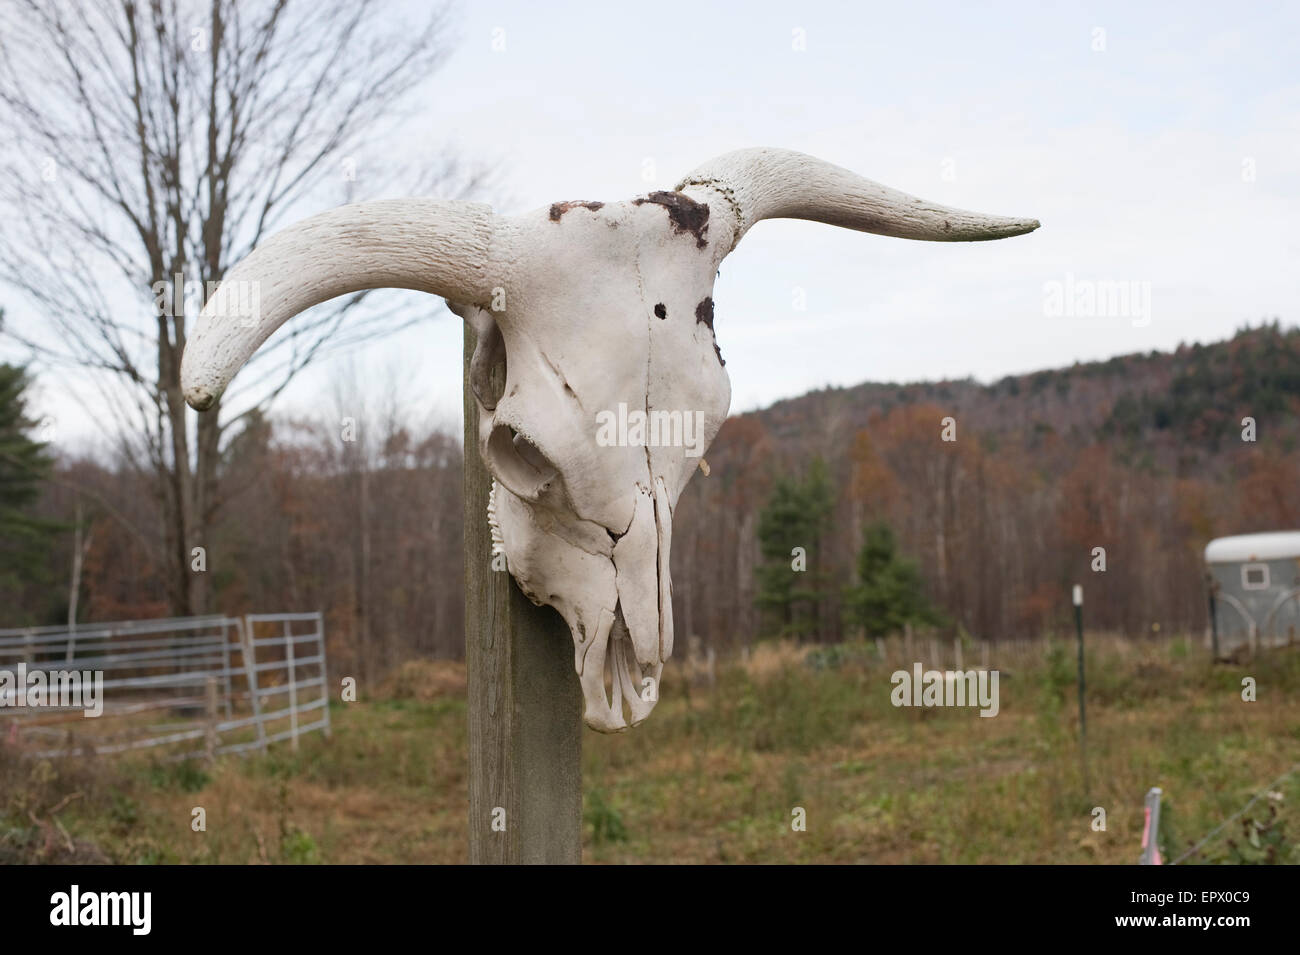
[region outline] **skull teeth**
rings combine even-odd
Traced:
[[[662,672],[662,661],[644,666],[637,661],[632,641],[620,607],[616,612],[615,626],[611,630],[606,656],[606,674],[609,679],[610,709],[619,723],[635,726],[647,718],[657,702],[659,679]]]
[[[504,554],[504,539],[497,518],[497,482],[493,480],[490,488],[487,509],[487,514],[491,543],[491,555],[495,557]]]

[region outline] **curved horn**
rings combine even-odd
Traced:
[[[487,205],[460,201],[407,199],[366,202],[345,206],[309,218],[270,237],[233,268],[206,303],[182,355],[181,384],[187,403],[201,411],[211,407],[236,373],[266,339],[288,319],[311,306],[343,294],[383,287],[416,289],[465,303],[490,304],[489,258],[494,216]]]
[[[730,252],[753,224],[768,218],[794,218],[811,220],[871,233],[902,238],[941,241],[973,241],[997,239],[1031,232],[1040,226],[1037,220],[989,216],[936,204],[893,189],[811,156],[783,149],[757,148],[726,153],[697,168],[678,184],[677,191],[705,192],[715,221],[720,217],[735,224],[733,239],[723,253]]]

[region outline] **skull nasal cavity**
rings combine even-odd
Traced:
[[[510,491],[521,498],[530,499],[536,498],[558,473],[557,469],[535,445],[509,425],[499,424],[491,432],[486,449],[487,463],[494,476]]]

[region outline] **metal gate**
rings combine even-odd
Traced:
[[[0,674],[14,690],[0,694],[0,720],[7,724],[0,739],[33,755],[50,757],[84,753],[109,754],[159,747],[175,760],[267,748],[269,744],[287,740],[296,748],[303,733],[330,731],[323,617],[318,612],[195,617],[51,627],[0,629]],[[87,716],[84,705],[69,706],[48,697],[37,702],[31,683],[55,686],[75,675],[93,677],[103,712],[97,717]],[[18,686],[18,675],[25,675],[25,687]]]

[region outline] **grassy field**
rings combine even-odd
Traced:
[[[1153,784],[1163,787],[1165,850],[1174,856],[1243,806],[1260,789],[1300,761],[1300,647],[1271,651],[1251,663],[1212,666],[1197,643],[1175,640],[1140,646],[1098,638],[1088,655],[1089,784],[1085,790],[1078,746],[1073,643],[993,662],[1002,672],[999,716],[981,719],[973,709],[897,709],[890,704],[890,664],[878,659],[874,646],[852,645],[808,651],[785,646],[764,647],[745,664],[720,665],[712,688],[672,662],[666,670],[664,698],[646,724],[623,736],[584,735],[586,862],[1135,863],[1140,849],[1143,795]],[[361,702],[333,705],[334,737],[306,739],[296,755],[284,743],[265,756],[223,758],[214,765],[158,763],[145,757],[31,761],[5,750],[0,775],[0,862],[369,863],[466,861],[467,754],[463,670],[453,663],[410,664]],[[1297,772],[1257,803],[1191,862],[1300,862],[1300,777]],[[1242,679],[1257,680],[1257,702],[1242,702]],[[807,831],[791,831],[793,807],[806,809]],[[206,810],[206,833],[190,829],[194,807]],[[1105,809],[1105,831],[1094,830],[1094,806]]]

